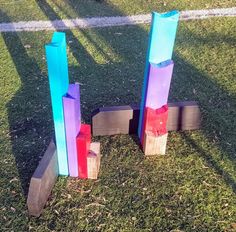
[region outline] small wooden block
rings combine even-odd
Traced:
[[[146,156],[153,155],[165,155],[166,149],[167,139],[168,133],[164,134],[165,135],[158,136],[151,132],[147,131],[145,131],[144,136],[144,140],[143,149],[144,153]]]
[[[90,144],[90,149],[87,158],[87,178],[90,179],[97,179],[100,167],[100,161],[101,157],[100,152],[100,143],[98,142],[94,142]]]
[[[140,111],[138,106],[132,106],[120,106],[106,107],[100,108],[94,111],[92,115],[92,130],[93,136],[113,135],[118,134],[136,134],[138,129],[139,115]],[[195,130],[200,128],[201,122],[201,113],[197,102],[191,101],[184,101],[186,102],[168,103],[168,112],[167,129],[168,131],[187,130]]]
[[[79,178],[86,179],[87,177],[87,158],[90,147],[91,139],[91,126],[88,124],[81,124],[80,132],[76,138],[77,152],[78,166],[78,170]]]
[[[201,113],[198,105],[197,102],[191,101],[185,101],[187,102],[168,103],[169,110],[168,115],[167,127],[168,131],[187,130],[192,130],[199,129],[201,124]]]
[[[127,105],[129,106],[120,106],[106,107],[100,108],[96,110],[92,113],[92,130],[93,136],[104,135],[125,134],[135,134],[137,130],[139,115],[139,107],[135,106]]]
[[[29,190],[28,194],[27,203],[29,214],[37,217],[40,216],[49,196],[58,176],[58,167],[57,154],[56,147],[53,141],[51,141],[43,157],[33,175],[30,182]]]

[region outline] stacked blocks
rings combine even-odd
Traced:
[[[153,64],[152,62],[149,66],[149,76],[148,80],[146,98],[146,102],[145,106],[148,107],[155,109],[161,108],[162,106],[167,104],[168,99],[168,95],[171,81],[173,69],[174,64],[172,60],[168,60],[167,61],[157,64]]]
[[[144,138],[143,150],[145,155],[156,155],[156,154],[160,155],[164,155],[166,151],[166,149],[167,137],[168,133],[166,133],[162,135],[155,134],[155,132],[149,131],[145,131]]]
[[[172,11],[167,13],[161,14],[154,12],[152,15],[152,21],[146,60],[144,78],[140,108],[133,106],[121,106],[101,108],[92,116],[93,128],[93,135],[106,135],[136,133],[138,128],[138,135],[145,155],[165,155],[168,134],[168,130],[186,130],[199,129],[200,125],[200,111],[196,102],[181,102],[173,104],[167,103],[174,64],[172,57],[173,50],[179,16],[179,11]],[[58,175],[63,175],[85,179],[97,179],[100,166],[100,143],[95,142],[91,142],[91,125],[81,123],[80,90],[79,84],[69,84],[68,69],[68,64],[66,50],[66,40],[65,33],[59,32],[54,32],[51,43],[45,45],[52,107],[53,117],[55,132],[55,141],[52,141],[49,146],[31,179],[27,203],[30,214],[36,216],[40,215]]]
[[[52,42],[46,46],[46,54],[49,80],[54,123],[57,152],[57,157],[60,175],[68,175],[72,177],[89,178],[93,179],[97,178],[100,165],[100,145],[91,143],[91,126],[86,124],[81,124],[80,92],[80,88],[79,84],[69,84],[67,55],[66,52],[66,40],[65,33],[59,32],[55,32],[53,35]]]
[[[149,44],[147,54],[142,95],[139,120],[138,133],[145,155],[164,154],[166,150],[167,136],[168,107],[167,104],[171,80],[173,71],[174,63],[171,59],[173,51],[174,44],[178,21],[179,16],[179,12],[174,11],[163,14],[155,13],[152,14],[152,23],[149,38]]]

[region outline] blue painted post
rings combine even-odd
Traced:
[[[154,12],[152,14],[152,20],[151,29],[149,35],[149,41],[146,59],[146,61],[142,91],[142,95],[140,109],[140,113],[138,131],[138,135],[141,140],[143,126],[143,117],[146,98],[147,90],[147,86],[149,74],[148,67],[149,67],[149,63],[153,63],[157,64],[163,62],[167,60],[171,60],[172,56],[177,27],[179,18],[179,11],[173,11],[162,14]]]
[[[67,93],[69,84],[68,71],[68,66],[66,50],[66,38],[65,33],[59,32],[55,32],[53,35],[51,43],[50,43],[45,46],[48,72],[49,81],[52,107],[54,124],[56,141],[59,172],[60,175],[69,175],[68,168],[67,149],[66,142],[66,138],[64,121],[63,102],[62,97]]]

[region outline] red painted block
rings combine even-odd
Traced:
[[[158,109],[154,109],[147,107],[145,108],[144,121],[144,128],[142,136],[141,143],[143,146],[144,139],[144,135],[145,131],[149,131],[153,133],[157,136],[163,135],[167,133],[167,128],[168,110],[168,105],[165,105]]]
[[[81,124],[80,132],[79,133],[76,139],[77,150],[78,168],[78,172],[79,178],[83,178],[83,179],[88,177],[87,172],[87,156],[89,151],[91,140],[91,126],[88,124]]]

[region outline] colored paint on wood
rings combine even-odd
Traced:
[[[141,141],[142,146],[143,144],[145,131],[150,131],[158,135],[162,135],[167,133],[167,129],[168,111],[168,106],[166,105],[156,110],[155,109],[149,108],[150,107],[145,108],[144,122],[143,121],[144,125],[143,135]]]
[[[27,200],[28,211],[30,215],[36,216],[40,216],[49,196],[58,176],[58,169],[57,154],[56,147],[53,141],[52,140],[40,162],[31,179],[29,189]]]
[[[66,134],[67,150],[68,157],[69,175],[73,177],[78,177],[78,162],[77,155],[76,138],[80,130],[81,122],[80,98],[80,89],[79,84],[70,84],[68,89],[68,93],[63,97],[63,99],[64,117]]]
[[[151,63],[149,66],[149,75],[147,89],[147,93],[145,105],[145,109],[147,107],[155,109],[161,108],[163,106],[167,104],[170,86],[174,64],[172,60],[170,60],[157,64]]]
[[[62,98],[67,92],[69,84],[68,71],[68,66],[66,50],[66,40],[65,33],[55,32],[53,35],[51,43],[45,46],[46,50],[46,54],[48,73],[50,89],[52,108],[54,124],[55,131],[55,135],[57,147],[57,151],[59,170],[60,175],[69,175],[68,167],[67,154],[66,139],[64,119],[64,115]]]
[[[88,124],[81,124],[80,132],[79,133],[76,139],[77,147],[77,152],[78,166],[78,170],[79,178],[83,178],[83,179],[88,177],[87,174],[87,156],[89,151],[91,140],[91,126]]]
[[[137,134],[140,111],[138,106],[128,106],[122,106],[102,107],[93,111],[92,118],[92,130],[93,136],[99,136],[121,134]],[[185,102],[168,103],[168,112],[167,129],[168,131],[189,130],[195,130],[200,129],[201,123],[201,114],[200,109],[197,102],[191,101],[183,101]]]
[[[138,135],[140,139],[142,135],[144,111],[146,99],[147,91],[147,87],[149,75],[149,63],[154,63],[158,64],[167,60],[171,60],[173,51],[179,17],[179,11],[172,11],[162,14],[154,12],[153,11],[152,16],[151,29],[149,35],[149,39],[146,60],[142,90],[142,94],[140,108],[140,112],[138,130]]]

